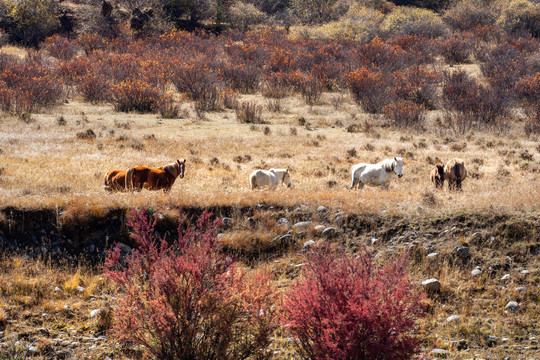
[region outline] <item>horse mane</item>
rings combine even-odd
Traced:
[[[173,176],[177,177],[179,172],[179,166],[178,162],[175,161],[175,162],[165,165],[161,167],[163,170],[167,172]]]
[[[381,165],[385,171],[389,173],[394,171],[395,166],[394,163],[394,159],[383,159],[385,160],[381,161]]]

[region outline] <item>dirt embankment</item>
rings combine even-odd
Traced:
[[[291,230],[287,240],[290,245],[301,247],[307,238],[316,239],[328,238],[330,233],[334,239],[341,239],[353,244],[372,243],[395,245],[420,242],[427,252],[444,250],[460,244],[467,244],[484,249],[504,248],[514,253],[517,262],[525,261],[528,256],[538,254],[540,246],[540,216],[525,213],[491,214],[461,213],[428,215],[424,214],[406,215],[391,215],[383,213],[359,213],[351,214],[323,209],[311,209],[304,206],[288,208],[261,205],[253,207],[218,207],[209,209],[216,217],[227,217],[228,226],[222,231],[227,232],[257,227],[261,219],[273,218],[277,222],[286,222]],[[117,208],[93,214],[74,213],[56,209],[26,210],[11,208],[0,209],[0,247],[6,252],[21,252],[33,256],[47,256],[69,259],[85,258],[93,260],[102,259],[106,249],[116,242],[123,242],[133,246],[127,225],[128,209]],[[164,213],[158,212],[156,230],[159,235],[176,236],[179,208]],[[180,210],[188,220],[201,214],[205,209],[193,207]],[[294,225],[300,222],[311,222],[307,231],[298,231]],[[316,229],[317,224],[332,228],[326,236]],[[275,250],[270,246],[266,249],[270,252]]]

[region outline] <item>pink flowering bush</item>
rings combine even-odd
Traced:
[[[303,359],[349,359],[386,359],[391,360],[409,359],[419,351],[419,341],[414,335],[416,319],[424,314],[424,294],[416,291],[407,277],[406,258],[387,262],[379,267],[374,261],[373,256],[364,252],[355,257],[325,249],[315,251],[310,254],[302,278],[295,283],[286,294],[283,306],[283,321],[292,334],[299,353]]]
[[[234,260],[222,253],[216,239],[217,230],[221,223],[219,220],[211,221],[211,214],[205,211],[193,226],[180,225],[178,238],[171,242],[156,236],[154,230],[156,219],[146,215],[144,211],[132,211],[129,224],[133,232],[133,238],[139,246],[123,259],[119,245],[109,252],[105,264],[106,276],[116,284],[118,289],[116,308],[112,335],[118,340],[141,345],[149,357],[163,359],[260,359],[269,358],[268,348],[270,336],[278,325],[273,304],[276,299],[276,290],[268,284],[269,276],[261,273],[249,273],[239,268]]]

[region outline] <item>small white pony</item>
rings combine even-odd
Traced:
[[[249,178],[251,187],[253,189],[267,187],[273,190],[281,183],[286,184],[289,188],[291,185],[290,174],[288,169],[271,169],[267,170],[256,170],[250,174]]]
[[[395,175],[400,178],[404,175],[402,173],[403,159],[400,157],[395,157],[392,159],[385,159],[376,164],[370,164],[362,163],[352,166],[351,173],[352,182],[349,189],[353,189],[356,185],[361,190],[365,185],[372,186],[381,186],[386,189],[392,177]]]

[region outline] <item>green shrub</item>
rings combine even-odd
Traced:
[[[36,46],[44,39],[60,29],[59,12],[57,1],[51,0],[4,0],[3,5],[7,11],[0,21],[0,27],[4,27],[10,37],[11,41],[23,44],[29,46]]]
[[[264,13],[256,8],[253,4],[239,1],[232,5],[229,9],[229,22],[232,27],[238,29],[242,31],[247,31],[251,26],[262,23],[266,17]]]
[[[318,26],[310,26],[302,29],[303,33],[308,35],[310,38],[326,40],[351,40],[366,43],[374,39],[380,32],[380,26],[385,16],[379,11],[374,9],[363,7],[353,7],[343,17],[336,21],[332,21],[326,24]]]
[[[504,30],[510,33],[525,31],[529,32],[533,37],[538,38],[540,35],[540,4],[525,0],[514,0],[505,5],[502,10],[501,15],[497,21],[497,24]]]
[[[321,24],[332,20],[336,20],[341,16],[347,12],[348,8],[347,2],[343,0],[291,0],[291,8],[293,13],[302,23],[313,24]]]
[[[392,13],[387,16],[382,25],[382,30],[391,36],[408,35],[417,35],[434,38],[441,36],[447,33],[448,29],[438,14],[432,11],[420,8],[402,7],[397,7]]]

